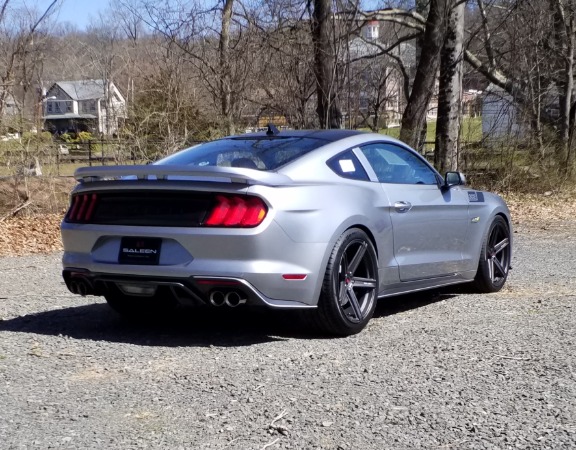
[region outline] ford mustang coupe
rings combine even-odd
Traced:
[[[78,183],[71,195],[71,202],[61,226],[64,247],[63,276],[69,290],[78,295],[101,295],[116,312],[126,317],[152,317],[182,305],[228,308],[257,305],[277,309],[298,309],[320,332],[344,336],[362,331],[373,314],[377,299],[459,283],[471,283],[477,291],[486,293],[500,290],[506,281],[512,257],[511,219],[506,204],[498,195],[466,188],[463,174],[450,171],[443,177],[421,156],[401,142],[383,135],[346,130],[280,131],[271,126],[267,132],[228,137],[188,148],[148,165],[79,168],[74,175]]]

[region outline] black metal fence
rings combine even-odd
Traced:
[[[80,143],[56,143],[24,146],[0,149],[0,176],[21,174],[32,175],[72,175],[75,168],[82,166],[108,165],[145,164],[170,154],[186,146],[196,144],[192,142],[182,146],[170,146],[163,142],[148,141],[138,142],[130,140],[100,140]]]

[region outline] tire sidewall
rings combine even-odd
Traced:
[[[336,333],[346,335],[358,333],[365,327],[371,318],[376,307],[378,286],[378,263],[374,246],[372,242],[365,232],[357,228],[353,228],[346,231],[338,240],[335,245],[326,270],[319,306],[331,317],[331,322],[336,322],[340,331]],[[372,260],[372,264],[374,268],[374,276],[377,288],[372,294],[371,303],[368,309],[364,314],[364,318],[357,323],[350,321],[345,315],[339,304],[338,292],[339,290],[339,267],[344,253],[348,246],[355,241],[360,241],[368,243],[367,253]]]

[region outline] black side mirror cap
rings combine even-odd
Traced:
[[[466,185],[466,179],[463,173],[455,171],[445,173],[444,184],[444,188],[448,189],[453,186],[462,186]]]

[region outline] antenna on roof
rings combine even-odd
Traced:
[[[278,129],[274,124],[270,123],[269,122],[267,126],[268,128],[265,135],[270,136],[271,136],[279,134],[279,130]]]

